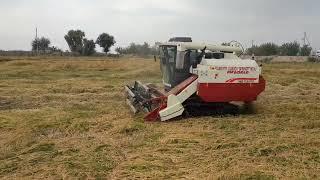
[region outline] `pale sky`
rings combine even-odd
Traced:
[[[252,39],[257,44],[271,41],[279,44],[285,42],[295,40],[302,43],[303,32],[307,32],[312,46],[316,49],[320,48],[320,0],[314,0],[0,0],[0,50],[31,50],[31,41],[35,36],[35,28],[38,27],[39,35],[47,37],[51,40],[52,44],[66,50],[68,47],[63,36],[71,29],[79,29],[85,31],[87,39],[96,39],[100,33],[106,32],[114,36],[117,42],[116,46],[122,46],[127,45],[131,42],[141,43],[146,41],[152,44],[157,41],[166,41],[173,36],[192,36],[194,41],[215,43],[228,42],[232,40],[236,40],[242,43],[247,47],[251,45]]]

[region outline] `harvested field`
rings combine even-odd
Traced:
[[[171,178],[204,179],[272,179],[283,178],[320,179],[320,64],[304,63],[276,63],[264,64],[263,74],[268,83],[266,91],[255,104],[256,113],[236,116],[191,118],[162,123],[143,123],[142,115],[132,116],[124,101],[123,86],[137,79],[146,82],[161,84],[161,77],[158,64],[151,60],[141,59],[111,59],[105,60],[85,58],[71,59],[17,60],[12,58],[0,62],[0,179],[39,179],[48,178],[52,179],[73,178],[132,179],[136,178],[165,179]]]

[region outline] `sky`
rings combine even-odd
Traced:
[[[221,43],[236,40],[240,42],[246,47],[250,47],[252,43],[259,44],[266,42],[274,42],[278,44],[294,41],[302,43],[303,33],[307,32],[311,45],[316,49],[320,49],[320,21],[320,0],[0,0],[0,50],[31,50],[31,40],[35,38],[35,29],[38,28],[38,36],[49,37],[51,44],[65,50],[69,48],[63,37],[70,29],[79,29],[85,32],[88,39],[96,39],[99,34],[105,32],[115,36],[116,46],[127,46],[130,42],[141,43],[146,42],[150,43],[167,41],[172,36],[191,36],[195,42]]]

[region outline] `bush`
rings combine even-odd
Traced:
[[[308,57],[308,62],[316,63],[320,63],[320,58],[314,57]]]
[[[120,54],[128,54],[142,56],[155,55],[157,52],[157,50],[155,46],[151,47],[148,43],[145,42],[144,44],[138,44],[132,43],[127,47],[118,47],[116,48],[116,52]]]
[[[32,47],[32,51],[36,51],[36,50],[40,51],[44,51],[43,52],[49,49],[49,46],[51,42],[50,42],[49,38],[42,37],[40,38],[35,38],[31,43]]]
[[[312,48],[309,46],[307,45],[303,45],[305,46],[301,47],[300,51],[300,55],[303,56],[309,56],[311,54]]]
[[[284,43],[280,48],[280,55],[287,56],[297,56],[300,50],[300,45],[299,43],[295,41],[296,42]]]

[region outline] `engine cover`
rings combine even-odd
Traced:
[[[227,102],[238,101],[249,102],[257,100],[257,96],[265,90],[265,81],[261,75],[261,70],[259,66],[255,61],[251,60],[238,60],[240,59],[230,60],[232,59],[210,60],[204,59],[201,64],[198,65],[196,70],[194,70],[198,75],[198,89],[197,94],[203,101],[208,102]]]
[[[198,86],[198,90],[197,95],[205,102],[231,102],[235,101],[244,102],[249,102],[256,101],[259,94],[261,94],[265,89],[265,83],[266,83],[262,76],[259,79],[259,83],[199,83]]]
[[[259,83],[259,76],[261,72],[259,65],[253,60],[248,60],[234,59],[236,60],[228,59],[219,59],[215,60],[209,59],[211,60],[204,59],[197,67],[197,73],[199,77],[199,83]]]

